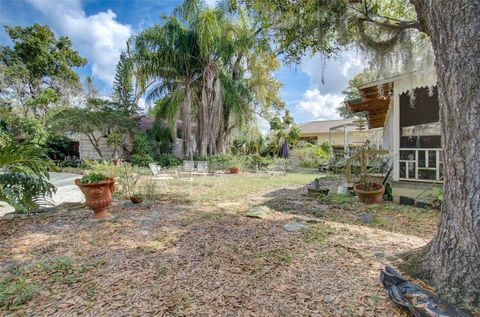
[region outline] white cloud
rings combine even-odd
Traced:
[[[206,4],[210,7],[215,7],[219,0],[205,0]]]
[[[323,93],[321,94],[340,94],[347,86],[349,80],[356,74],[362,71],[363,69],[362,61],[350,52],[344,52],[338,58],[325,60],[319,55],[309,56],[305,56],[302,60],[300,68],[303,72],[309,76],[310,84],[310,89],[317,89]]]
[[[310,89],[305,92],[301,101],[297,104],[296,109],[300,112],[309,114],[313,116],[312,120],[325,120],[338,119],[339,116],[335,109],[340,105],[344,98],[340,95],[327,93],[329,94],[322,95],[319,90],[315,88],[316,89],[310,90]]]
[[[262,135],[264,136],[268,134],[270,130],[270,125],[268,121],[264,118],[257,115],[257,125]]]
[[[120,53],[126,46],[126,42],[133,33],[131,26],[122,24],[116,21],[116,15],[113,11],[99,12],[93,15],[87,16],[82,8],[80,0],[73,0],[64,2],[56,0],[27,0],[31,5],[44,14],[54,28],[54,30],[60,34],[68,36],[72,40],[74,47],[80,51],[81,55],[87,58],[92,67],[93,76],[98,78],[110,86],[113,82],[115,71],[115,67],[118,61]]]

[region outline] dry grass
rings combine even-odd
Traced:
[[[378,280],[378,270],[395,258],[396,253],[424,245],[432,233],[433,216],[423,213],[413,216],[403,216],[405,211],[392,208],[369,207],[377,216],[392,215],[391,225],[378,224],[360,225],[348,205],[305,197],[299,185],[312,181],[315,175],[297,174],[288,177],[262,178],[251,176],[230,176],[197,180],[189,187],[172,184],[160,191],[161,201],[151,208],[128,208],[112,206],[113,220],[93,221],[89,209],[63,210],[39,217],[10,221],[0,220],[0,303],[3,314],[15,316],[46,315],[58,316],[73,315],[99,316],[104,315],[219,316],[408,316],[390,302]],[[309,214],[320,205],[328,207],[320,215],[326,220],[297,233],[287,233],[282,226],[301,214]],[[251,205],[266,204],[277,210],[265,219],[249,219],[242,214]],[[407,223],[427,230],[419,235],[409,228],[402,229]]]

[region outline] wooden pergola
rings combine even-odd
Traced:
[[[366,112],[368,125],[369,129],[379,128],[384,126],[390,102],[390,98],[393,92],[393,82],[388,82],[378,85],[364,87],[360,87],[359,90],[361,98],[353,100],[346,101],[346,104],[349,111],[353,113]]]

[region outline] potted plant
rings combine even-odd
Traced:
[[[75,184],[81,189],[85,196],[86,200],[86,206],[90,207],[94,212],[93,218],[95,219],[111,217],[111,214],[106,210],[112,201],[112,194],[115,188],[115,182],[113,177],[108,177],[101,173],[91,173],[75,180]]]
[[[236,157],[234,157],[230,160],[229,165],[229,170],[230,174],[239,174],[240,172],[240,165],[241,165],[239,161]]]
[[[144,199],[144,195],[138,192],[134,193],[129,197],[131,202],[135,204],[138,204],[142,203]]]
[[[368,204],[379,203],[383,203],[383,195],[385,191],[385,187],[368,176],[367,171],[366,163],[369,152],[373,152],[362,148],[359,154],[360,156],[360,180],[354,186],[355,193],[359,197],[360,201]]]

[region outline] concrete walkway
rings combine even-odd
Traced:
[[[57,189],[57,191],[52,197],[55,206],[67,202],[82,202],[85,200],[83,194],[79,188],[74,184],[74,180],[82,176],[83,175],[71,173],[57,173],[53,172],[50,173],[51,181]],[[0,202],[0,217],[6,214],[14,211],[13,207],[9,205],[4,202]]]

